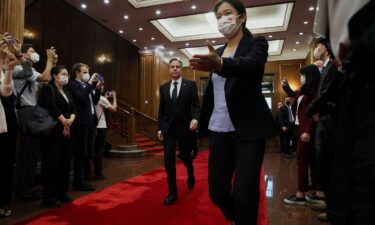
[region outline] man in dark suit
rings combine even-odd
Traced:
[[[198,120],[200,116],[200,106],[197,91],[197,87],[195,81],[186,80],[181,77],[182,62],[175,58],[174,58],[169,61],[169,71],[172,81],[164,84],[160,87],[160,101],[158,117],[158,137],[164,144],[164,163],[167,175],[169,190],[169,194],[163,203],[167,205],[173,204],[178,198],[177,194],[176,175],[176,169],[175,164],[176,156],[175,152],[176,146],[176,142],[178,140],[180,157],[187,169],[188,177],[187,182],[188,188],[193,188],[195,181],[193,164],[192,163],[193,159],[192,154],[193,146],[196,142],[194,133],[198,126]]]
[[[290,104],[290,100],[289,98],[285,98],[285,104],[283,104],[280,101],[281,105],[278,110],[276,117],[276,121],[279,128],[280,134],[280,139],[281,151],[284,155],[287,158],[291,158],[293,157],[290,151],[290,139],[292,132],[291,133],[294,119],[291,110]]]
[[[74,146],[74,174],[73,185],[74,189],[81,191],[95,191],[94,187],[84,181],[91,177],[90,170],[90,160],[93,154],[94,141],[95,135],[95,128],[98,121],[96,116],[95,107],[99,101],[101,93],[101,87],[97,85],[97,74],[93,74],[90,78],[88,65],[81,63],[76,63],[73,67],[73,73],[77,78],[73,81],[69,82],[68,87],[73,97],[77,112],[75,121],[72,132],[73,132]],[[93,90],[97,87],[94,96]]]

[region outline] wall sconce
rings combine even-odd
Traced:
[[[104,54],[100,55],[97,59],[98,63],[101,64],[110,63],[111,61],[110,57]]]
[[[34,35],[30,30],[26,29],[25,29],[23,33],[23,37],[26,39],[33,39]]]

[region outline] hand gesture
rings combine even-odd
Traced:
[[[288,86],[288,84],[289,86],[288,81],[286,77],[284,77],[281,82],[281,84],[284,88],[284,86]]]
[[[93,84],[93,83],[98,81],[98,73],[94,73],[90,78],[88,82],[88,83]]]
[[[18,63],[19,62],[16,57],[12,54],[8,54],[4,61],[6,66],[8,69],[12,69],[13,70],[14,68]]]
[[[56,53],[56,49],[54,49],[53,45],[51,48],[46,50],[47,57],[47,61],[54,62],[54,58],[57,56]]]
[[[4,39],[1,38],[0,41],[0,60],[4,61],[8,54],[10,54],[9,49],[7,44],[4,40]]]
[[[222,62],[220,57],[216,52],[216,51],[210,43],[209,41],[206,42],[209,52],[208,54],[204,54],[194,55],[193,58],[189,59],[190,67],[195,70],[208,71],[220,71],[222,66]]]
[[[163,141],[163,138],[162,131],[158,131],[157,135],[159,140],[162,141]]]
[[[66,138],[70,137],[70,127],[64,126],[63,133],[62,133],[64,137],[68,137]]]
[[[309,133],[304,132],[306,133],[301,134],[300,139],[301,137],[301,141],[306,143],[309,142],[310,138],[310,137]]]

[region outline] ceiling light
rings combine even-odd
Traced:
[[[127,20],[128,18],[129,20],[129,16],[128,15],[124,15],[124,17],[123,18]]]
[[[308,21],[304,21],[304,23],[305,25],[309,23]]]
[[[163,45],[159,45],[158,47],[157,45],[157,48],[162,49],[164,49],[164,46]]]
[[[121,34],[125,31],[122,30],[117,31]]]
[[[138,40],[134,39],[133,38],[133,42],[136,42]]]
[[[298,50],[296,49],[291,50],[294,51],[294,52]]]
[[[168,53],[170,54],[171,56],[175,53],[171,51],[171,52]]]
[[[86,9],[87,7],[87,5],[83,3],[82,5],[81,3],[81,8]]]
[[[187,43],[186,42],[185,46],[189,46],[191,44]]]
[[[155,40],[155,38],[153,37],[149,38],[152,40]]]
[[[196,5],[192,5],[191,8],[191,9],[195,10],[197,8]]]
[[[270,38],[271,38],[274,36],[272,35],[267,36]]]
[[[213,40],[210,42],[214,43],[217,41]]]
[[[302,32],[300,32],[299,35],[301,36],[305,33]]]
[[[138,28],[140,32],[141,31],[144,29],[141,27]]]
[[[297,45],[301,43],[298,41],[295,42],[296,46]]]
[[[149,47],[144,47],[145,50],[149,49],[147,48]]]
[[[160,9],[159,11],[158,9],[156,12],[157,15],[160,15],[161,13]]]
[[[312,6],[309,8],[309,11],[314,11],[315,8]]]
[[[109,4],[111,2],[108,0],[104,0],[105,5],[106,4]]]

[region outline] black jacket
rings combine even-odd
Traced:
[[[229,114],[236,131],[241,138],[247,141],[252,141],[277,135],[276,125],[262,93],[262,89],[261,84],[268,55],[268,43],[264,37],[257,37],[251,38],[244,35],[240,42],[233,59],[231,58],[223,58],[223,65],[221,71],[216,73],[220,76],[227,78],[225,85],[225,95]],[[212,74],[210,74],[210,79],[204,97],[202,108],[202,113],[199,125],[199,130],[200,136],[206,136],[208,133],[208,126],[210,118],[214,108],[214,98],[213,91]],[[217,53],[221,56],[226,46],[217,49]]]
[[[76,117],[74,124],[81,126],[96,127],[98,121],[96,116],[95,109],[95,105],[97,105],[100,99],[101,91],[99,90],[96,91],[95,95],[93,94],[93,90],[96,86],[86,83],[85,89],[78,81],[74,80],[69,82],[68,87],[70,91],[74,101],[76,108],[77,112]],[[89,95],[91,95],[94,107],[94,115],[92,115]]]
[[[276,122],[279,128],[285,127],[290,128],[291,123],[289,121],[289,111],[287,105],[284,105],[278,109],[276,116]]]
[[[199,120],[200,114],[200,105],[198,97],[197,90],[196,82],[184,79],[182,79],[181,85],[178,97],[176,102],[174,105],[170,96],[170,87],[171,83],[170,81],[163,84],[160,88],[160,102],[158,116],[158,130],[161,130],[163,134],[166,134],[171,127],[172,122],[183,131],[188,131],[191,120],[194,119]]]

